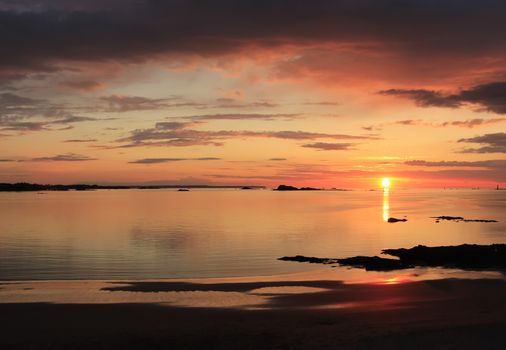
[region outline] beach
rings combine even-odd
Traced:
[[[327,349],[331,348],[348,349],[449,349],[502,348],[506,326],[506,281],[498,274],[482,275],[488,278],[466,278],[420,279],[403,275],[398,278],[379,279],[368,282],[346,283],[332,278],[330,270],[318,270],[313,273],[237,278],[137,280],[9,281],[0,283],[0,316],[3,333],[0,342],[1,349],[201,349]]]

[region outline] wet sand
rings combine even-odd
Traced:
[[[121,281],[14,281],[0,282],[0,319],[2,331],[0,345],[2,349],[282,349],[458,349],[502,349],[506,338],[506,281],[502,279],[471,279],[457,278],[433,280],[415,280],[407,278],[390,278],[369,283],[347,283],[329,278],[330,274],[320,273],[249,278]]]

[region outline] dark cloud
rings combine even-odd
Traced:
[[[72,107],[62,106],[53,104],[46,100],[31,98],[11,93],[2,93],[0,96],[0,131],[22,132],[26,132],[46,130],[55,130],[55,127],[63,125],[70,129],[71,124],[92,121],[96,121],[96,118],[81,116],[72,114]]]
[[[99,141],[96,139],[67,139],[69,140],[65,140],[62,142],[69,143],[83,143],[94,142]]]
[[[45,122],[32,122],[10,121],[4,121],[0,120],[0,130],[5,131],[11,131],[20,132],[33,131],[48,130],[47,126],[49,125]]]
[[[481,118],[473,118],[473,119],[439,122],[435,122],[419,119],[412,119],[400,120],[362,127],[362,129],[369,131],[378,130],[382,130],[383,127],[391,125],[416,126],[430,127],[439,128],[451,127],[472,128],[495,124],[504,123],[506,122],[506,118],[491,118],[487,119]]]
[[[443,126],[456,126],[461,127],[472,128],[484,125],[494,124],[499,123],[506,122],[506,118],[497,118],[489,119],[477,118],[473,118],[475,119],[471,119],[462,121],[457,121],[445,122],[440,125]]]
[[[415,101],[416,104],[422,107],[440,107],[457,108],[467,104],[479,106],[479,110],[491,112],[499,114],[506,114],[506,82],[501,81],[499,82],[491,82],[486,84],[478,85],[466,90],[462,90],[455,94],[445,94],[441,92],[428,90],[412,90],[392,89],[379,92],[385,95],[393,95],[408,98]]]
[[[296,0],[271,0],[247,1],[219,0],[211,2],[194,0],[182,1],[139,0],[126,2],[120,6],[117,1],[93,1],[67,2],[37,1],[10,2],[0,8],[0,40],[4,54],[0,56],[0,71],[51,70],[65,62],[74,61],[78,62],[87,61],[105,62],[109,61],[140,62],[159,55],[193,55],[201,57],[224,54],[258,47],[271,48],[286,45],[310,46],[315,44],[340,46],[352,43],[364,45],[374,43],[382,50],[387,46],[390,52],[398,51],[407,56],[417,56],[424,60],[432,55],[451,55],[458,58],[468,55],[488,57],[504,53],[506,25],[504,18],[506,4],[500,0],[483,0],[479,2],[468,0],[417,0],[409,1],[387,0],[343,0],[339,1],[323,0],[308,1]]]
[[[63,125],[68,126],[60,130],[65,130],[73,127],[70,124],[82,122],[94,121],[98,120],[95,118],[70,115],[61,119],[52,120],[36,121],[21,121],[17,118],[6,118],[4,121],[0,116],[0,130],[5,131],[23,132],[34,131],[50,130],[54,130],[53,126],[58,125]]]
[[[11,93],[0,93],[0,111],[6,111],[12,109],[22,108],[23,107],[36,105],[42,102],[42,101],[38,99],[34,99],[26,97]]]
[[[458,142],[473,143],[479,144],[484,146],[477,148],[464,149],[461,153],[506,153],[506,133],[501,132],[499,133],[495,133],[487,134],[470,138],[466,138],[458,140]]]
[[[315,142],[317,143],[306,144],[302,145],[302,147],[319,149],[320,150],[330,151],[339,150],[354,150],[355,148],[354,149],[355,144],[349,143],[335,143]]]
[[[506,159],[504,160],[494,160],[472,161],[434,161],[416,160],[412,160],[404,162],[404,164],[413,166],[430,167],[473,167],[496,168],[506,168]]]
[[[219,160],[222,158],[210,157],[202,157],[200,158],[147,158],[131,161],[128,163],[139,164],[155,164],[171,162],[184,161],[190,160],[203,161]]]
[[[413,100],[418,106],[423,107],[445,107],[456,108],[460,106],[460,102],[455,100],[454,100],[452,96],[445,96],[440,92],[420,89],[416,90],[391,89],[387,90],[380,91],[380,94],[385,95],[390,95],[399,96]]]
[[[53,156],[43,157],[32,158],[31,160],[34,161],[87,161],[96,160],[96,158],[92,158],[88,156],[71,153],[65,153],[67,154],[62,154]]]
[[[404,97],[409,99],[414,100],[417,105],[423,107],[444,107],[457,108],[462,104],[457,100],[455,100],[454,96],[446,96],[440,92],[420,89],[414,90],[391,89],[389,90],[380,91],[381,94],[386,95],[391,95]]]
[[[476,86],[468,90],[461,91],[458,95],[459,99],[463,102],[476,104],[482,106],[484,110],[500,114],[506,114],[506,82],[500,81],[502,82],[495,82]]]
[[[199,124],[197,123],[192,121],[186,122],[172,121],[170,122],[160,122],[156,123],[155,128],[155,129],[164,130],[179,130],[187,128],[194,125]]]
[[[112,96],[101,97],[101,100],[107,103],[106,111],[113,112],[126,112],[131,111],[154,110],[166,108],[173,106],[168,102],[171,101],[178,100],[178,97],[174,97],[155,99],[137,96],[111,95]]]
[[[213,157],[201,157],[197,158],[191,158],[191,160],[205,161],[214,160],[221,160],[221,158]]]
[[[268,160],[273,161],[285,161],[288,159],[286,158],[281,158],[273,157],[275,158],[271,158]]]
[[[8,159],[0,159],[0,163],[5,162],[14,162],[14,160]]]
[[[59,119],[48,122],[48,124],[68,124],[82,122],[92,121],[96,121],[97,120],[96,118],[80,116],[75,116],[71,115],[66,117],[62,119]]]

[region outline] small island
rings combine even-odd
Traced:
[[[304,187],[298,188],[293,186],[287,185],[280,185],[275,189],[273,190],[278,191],[318,191],[322,189],[309,187]]]

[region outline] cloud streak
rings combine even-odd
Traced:
[[[184,161],[206,161],[221,160],[221,158],[211,157],[202,157],[198,158],[147,158],[131,161],[128,163],[135,164],[156,164],[173,162]]]
[[[464,120],[457,120],[451,121],[437,122],[429,121],[421,119],[410,119],[400,120],[367,126],[361,128],[367,131],[375,131],[382,130],[384,127],[394,125],[410,126],[436,128],[458,127],[471,129],[484,126],[498,124],[502,123],[506,123],[506,118],[500,117],[502,118],[491,118],[487,119],[481,118],[476,118]]]
[[[462,150],[461,153],[506,153],[506,133],[501,132],[499,133],[495,133],[487,134],[470,138],[459,139],[458,142],[471,143],[476,143],[484,146],[477,148],[470,148]]]
[[[357,148],[354,148],[355,144],[351,143],[333,143],[317,142],[315,143],[305,144],[301,146],[307,148],[314,148],[319,150],[330,151],[354,150]]]
[[[49,161],[68,162],[72,162],[89,161],[96,160],[98,159],[87,156],[73,153],[67,153],[65,154],[61,154],[53,156],[42,157],[32,158],[31,160],[36,162],[43,161]]]
[[[203,121],[226,120],[262,120],[266,121],[281,120],[291,120],[295,119],[301,115],[297,114],[289,114],[285,113],[279,114],[268,114],[252,113],[248,114],[238,113],[232,114],[216,114],[198,115],[182,117],[184,119],[188,119],[196,121]]]
[[[428,167],[472,167],[495,168],[506,168],[506,159],[499,160],[494,160],[472,161],[436,161],[414,160],[410,160],[403,163],[411,166]]]

